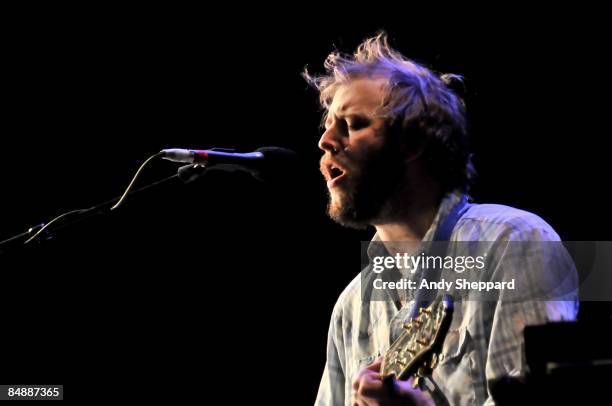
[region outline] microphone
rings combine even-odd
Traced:
[[[294,163],[296,156],[295,152],[284,148],[270,146],[260,148],[253,152],[239,152],[229,149],[214,148],[209,150],[173,149],[165,149],[160,152],[160,156],[164,159],[177,162],[202,165],[206,168],[214,167],[226,170],[242,170],[250,173],[255,177],[260,180],[286,172],[289,167]]]

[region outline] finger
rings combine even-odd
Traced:
[[[363,376],[366,374],[372,373],[372,371],[366,368],[362,368],[358,373],[358,374],[353,383],[353,389],[356,390],[358,389],[359,383]]]
[[[397,385],[400,381],[396,379],[395,375],[389,375],[382,380],[384,388],[385,388],[385,392],[389,398],[395,398],[399,392],[398,391]]]
[[[381,364],[382,364],[383,357],[381,356],[372,363],[370,364],[366,367],[361,369],[353,383],[353,389],[356,390],[358,389],[358,385],[359,381],[363,375],[364,374],[369,372],[370,371],[379,372]]]
[[[379,371],[382,364],[383,358],[384,357],[380,357],[374,361],[366,367],[367,369],[378,372]]]
[[[380,374],[371,370],[365,368],[360,371],[359,371],[358,375],[354,381],[353,385],[353,389],[356,391],[358,390],[363,378],[367,376],[369,380],[380,380],[381,378]]]
[[[368,397],[378,398],[384,386],[380,378],[380,374],[373,372],[363,374],[357,385],[356,393],[361,396]]]
[[[359,397],[369,399],[376,399],[378,400],[386,397],[386,388],[380,380],[376,381],[367,381],[362,383],[359,388],[358,393]]]
[[[352,385],[353,389],[353,390],[357,391],[359,387],[361,378],[366,372],[365,370],[360,370]]]

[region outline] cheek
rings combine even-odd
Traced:
[[[352,139],[349,148],[349,157],[355,160],[366,160],[370,157],[383,149],[386,140],[383,133],[370,129],[368,129],[361,132]]]

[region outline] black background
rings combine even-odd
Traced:
[[[371,238],[372,231],[343,230],[325,217],[326,191],[318,169],[319,109],[316,96],[299,75],[305,66],[320,73],[324,57],[336,47],[351,52],[362,39],[384,28],[400,52],[439,71],[465,75],[476,167],[480,174],[472,194],[476,201],[502,203],[532,211],[546,219],[565,240],[610,240],[608,204],[609,71],[607,34],[593,16],[517,13],[502,24],[506,10],[472,20],[440,18],[439,14],[408,14],[399,22],[310,15],[312,9],[288,13],[278,9],[258,10],[268,17],[255,17],[246,9],[227,16],[204,11],[141,8],[108,10],[32,9],[7,12],[2,45],[2,134],[0,240],[71,209],[84,208],[120,195],[142,161],[164,147],[234,147],[247,152],[268,144],[291,148],[299,154],[299,168],[276,182],[260,184],[244,173],[211,172],[191,185],[170,184],[128,200],[121,210],[59,231],[50,242],[7,252],[1,257],[3,346],[0,374],[2,382],[61,382],[83,397],[111,397],[118,391],[130,396],[186,394],[180,388],[219,394],[231,404],[243,399],[292,404],[312,404],[323,366],[328,319],[337,296],[358,271],[360,241]],[[172,174],[178,165],[158,160],[144,172],[140,185]]]

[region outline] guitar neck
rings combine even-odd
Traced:
[[[441,349],[452,319],[453,310],[452,299],[448,296],[441,301],[435,302],[427,308],[420,308],[418,315],[407,324],[403,326],[404,330],[391,346],[385,355],[381,367],[381,374],[384,379],[393,376],[397,379],[403,380],[407,379],[412,375],[422,376],[423,374],[430,373],[437,364],[437,356]]]

